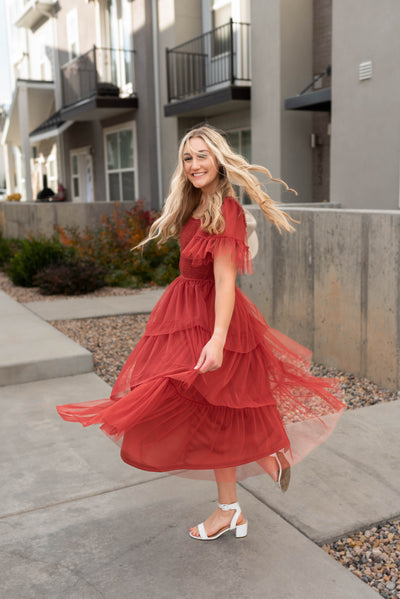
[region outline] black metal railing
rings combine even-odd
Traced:
[[[225,83],[234,84],[251,81],[250,30],[250,24],[233,22],[232,18],[228,23],[171,49],[166,49],[167,70],[168,102],[182,99],[199,94]]]
[[[69,61],[61,67],[63,98],[63,105],[67,106],[95,95],[122,97],[134,95],[133,51],[108,48],[99,48],[94,46],[91,50]]]

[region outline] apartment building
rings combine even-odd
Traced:
[[[41,174],[47,174],[49,186],[53,188],[60,182],[67,188],[68,198],[75,202],[122,201],[139,197],[139,193],[148,198],[153,197],[158,201],[157,180],[143,178],[139,192],[137,174],[142,162],[149,163],[154,139],[153,97],[151,81],[152,57],[146,48],[147,38],[143,31],[153,23],[149,15],[141,15],[141,9],[147,10],[149,4],[121,0],[86,2],[79,0],[54,1],[14,0],[7,4],[9,25],[10,53],[15,84],[8,129],[5,134],[10,174],[8,184],[12,191],[15,179],[25,199],[35,198],[41,185]],[[133,43],[144,50],[138,59],[140,67],[135,69]],[[137,112],[141,126],[136,126]],[[142,94],[137,93],[138,85],[142,90]],[[142,106],[138,110],[139,95]]]
[[[20,191],[26,201],[35,198],[42,183],[42,174],[47,174],[49,186],[56,190],[59,181],[67,188],[68,199],[74,202],[124,201],[141,198],[154,208],[161,207],[175,163],[178,140],[189,127],[206,121],[223,130],[234,147],[252,161],[267,165],[274,176],[282,177],[300,194],[296,197],[273,183],[269,188],[274,199],[287,202],[339,204],[344,207],[398,209],[400,166],[400,70],[397,63],[400,52],[400,6],[397,0],[272,0],[6,0],[10,53],[14,92],[13,100],[3,138],[7,160],[7,187],[9,192]]]

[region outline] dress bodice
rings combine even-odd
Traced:
[[[213,268],[212,261],[210,260],[201,264],[193,264],[193,260],[191,256],[184,253],[184,251],[188,244],[199,231],[200,229],[200,219],[196,219],[191,217],[185,224],[181,232],[180,238],[181,252],[179,265],[180,275],[187,279],[205,280],[204,279],[213,280]]]
[[[180,236],[181,251],[180,266],[181,276],[187,279],[204,280],[213,281],[213,261],[216,256],[229,255],[240,272],[252,272],[252,265],[247,241],[245,216],[242,208],[235,198],[225,197],[222,206],[222,216],[224,220],[224,230],[220,233],[209,233],[201,228],[201,220],[190,217],[183,227]]]

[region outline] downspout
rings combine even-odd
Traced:
[[[161,162],[162,158],[161,153],[161,121],[160,106],[161,102],[159,80],[159,64],[158,29],[158,0],[151,0],[152,8],[151,14],[152,22],[152,40],[154,75],[155,117],[156,139],[157,176],[158,198],[158,208],[161,209],[163,203],[162,180],[162,173]]]

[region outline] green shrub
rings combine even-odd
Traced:
[[[64,261],[71,255],[72,251],[61,244],[57,238],[48,239],[40,237],[38,238],[32,238],[23,240],[20,248],[11,259],[6,269],[7,274],[15,285],[26,287],[30,287],[34,285],[33,279],[37,273],[52,264],[58,264]]]
[[[117,205],[111,217],[103,217],[101,226],[93,230],[86,228],[83,232],[79,232],[78,228],[58,228],[58,234],[61,242],[67,246],[75,249],[81,258],[88,257],[107,270],[107,284],[126,287],[139,287],[153,283],[163,285],[170,283],[178,274],[179,247],[176,241],[171,240],[159,247],[155,242],[150,242],[141,250],[130,251],[145,238],[150,226],[157,216],[157,213],[144,210],[139,201],[132,210],[122,210]]]
[[[77,295],[91,292],[105,285],[105,270],[100,266],[91,260],[87,259],[82,260],[69,258],[65,263],[53,264],[42,270],[34,276],[34,283],[38,286],[43,294],[54,294]]]
[[[162,286],[167,285],[179,275],[179,258],[180,252],[178,244],[174,240],[170,239],[165,244],[166,254],[162,261],[156,266],[152,279],[155,284]]]
[[[0,232],[0,267],[3,267],[9,262],[16,252],[20,250],[22,246],[22,241],[17,239],[12,238],[8,239],[4,238]]]

